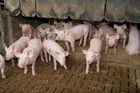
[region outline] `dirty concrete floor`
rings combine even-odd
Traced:
[[[57,65],[57,71],[54,71],[53,66],[53,62],[41,62],[39,57],[36,63],[35,70],[36,68],[36,76],[32,76],[31,70],[31,66],[28,66],[28,72],[26,75],[23,73],[23,69],[17,68],[17,62],[15,67],[11,67],[11,62],[6,62],[6,66],[5,73],[7,78],[3,81],[0,77],[0,93],[140,93],[139,91],[140,87],[140,56],[131,56],[131,57],[127,55],[121,45],[118,46],[116,55],[113,52],[113,48],[109,49],[109,53],[107,54],[104,53],[104,47],[102,47],[102,56],[100,66],[100,72],[96,73],[96,64],[94,63],[91,65],[90,70],[88,75],[85,75],[85,58],[81,51],[83,49],[88,49],[89,47],[89,41],[87,47],[80,46],[79,48],[78,43],[77,41],[76,43],[76,50],[74,53],[70,51],[70,55],[67,58],[66,62],[68,69],[69,70],[66,70],[62,67],[59,65]],[[58,42],[63,46],[66,50],[66,48],[63,42]]]

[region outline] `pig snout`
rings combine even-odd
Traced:
[[[109,47],[113,47],[113,44],[109,44]]]
[[[90,61],[87,62],[90,66],[91,62]]]
[[[23,68],[25,66],[19,65],[18,66],[19,68]]]
[[[5,57],[5,61],[6,59],[7,61],[11,59],[7,57]]]

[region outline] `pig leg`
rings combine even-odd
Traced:
[[[96,64],[97,68],[97,72],[99,72],[99,66],[100,60],[96,62],[98,63]]]
[[[44,63],[43,53],[42,49],[40,52],[41,59]]]
[[[125,48],[125,44],[126,40],[125,38],[123,41],[123,48]]]
[[[2,79],[5,79],[6,77],[4,73],[4,68],[2,69],[1,70]]]
[[[15,66],[14,59],[12,59],[12,66]]]
[[[69,47],[68,42],[65,42],[68,52],[69,51]]]
[[[84,41],[83,46],[86,46],[87,36],[89,35],[84,35]]]
[[[74,53],[75,49],[75,40],[71,41],[73,42],[69,42],[71,43],[72,50]]]
[[[82,44],[83,36],[82,36],[79,43],[79,46]]]
[[[117,45],[116,43],[114,46],[114,53],[116,53],[116,49]]]
[[[107,54],[108,50],[108,44],[106,40],[106,45],[105,54]]]
[[[86,72],[84,73],[88,74],[89,70],[89,65],[87,61],[86,64]]]
[[[57,70],[57,64],[55,59],[53,57],[54,63],[54,70]]]
[[[66,63],[65,65],[64,63],[64,68],[67,69]]]
[[[49,61],[51,61],[51,55],[49,55]]]
[[[27,74],[27,66],[25,66],[24,69],[24,74]]]
[[[92,35],[92,30],[90,30],[89,35],[89,41],[91,39]]]
[[[32,75],[35,76],[35,62],[33,62],[32,67]]]
[[[48,62],[47,51],[46,53],[45,49],[43,49],[45,55],[45,59],[47,63]]]

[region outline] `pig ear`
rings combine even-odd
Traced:
[[[118,25],[116,24],[114,24],[114,28],[117,29],[118,27]]]
[[[27,52],[27,56],[31,58],[33,57],[33,51],[31,50]]]
[[[107,40],[109,37],[108,33],[106,36]]]
[[[16,52],[15,55],[18,59],[19,58],[21,54],[20,52]]]
[[[20,23],[19,26],[21,29],[23,26],[23,24]]]
[[[116,39],[119,39],[119,34],[115,33],[117,34],[115,35]]]
[[[122,26],[123,29],[126,29],[127,27],[126,23],[125,25],[124,23]]]
[[[65,55],[68,56],[69,55],[69,51],[65,51]]]
[[[87,54],[87,50],[82,50],[83,54],[87,55],[85,54]]]
[[[54,22],[54,24],[57,24],[58,23],[55,19]]]
[[[62,22],[61,20],[61,24],[64,24],[63,20]]]
[[[17,51],[17,47],[15,46],[14,45],[12,49],[15,53]]]

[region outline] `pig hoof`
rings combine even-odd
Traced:
[[[37,74],[32,74],[34,76]]]
[[[6,76],[2,76],[2,79],[6,79]]]
[[[86,74],[88,74],[87,70],[85,73]]]
[[[58,68],[54,68],[55,72],[57,69]]]
[[[67,69],[67,67],[63,67],[66,69]]]
[[[96,72],[98,73],[99,72],[99,68]]]

